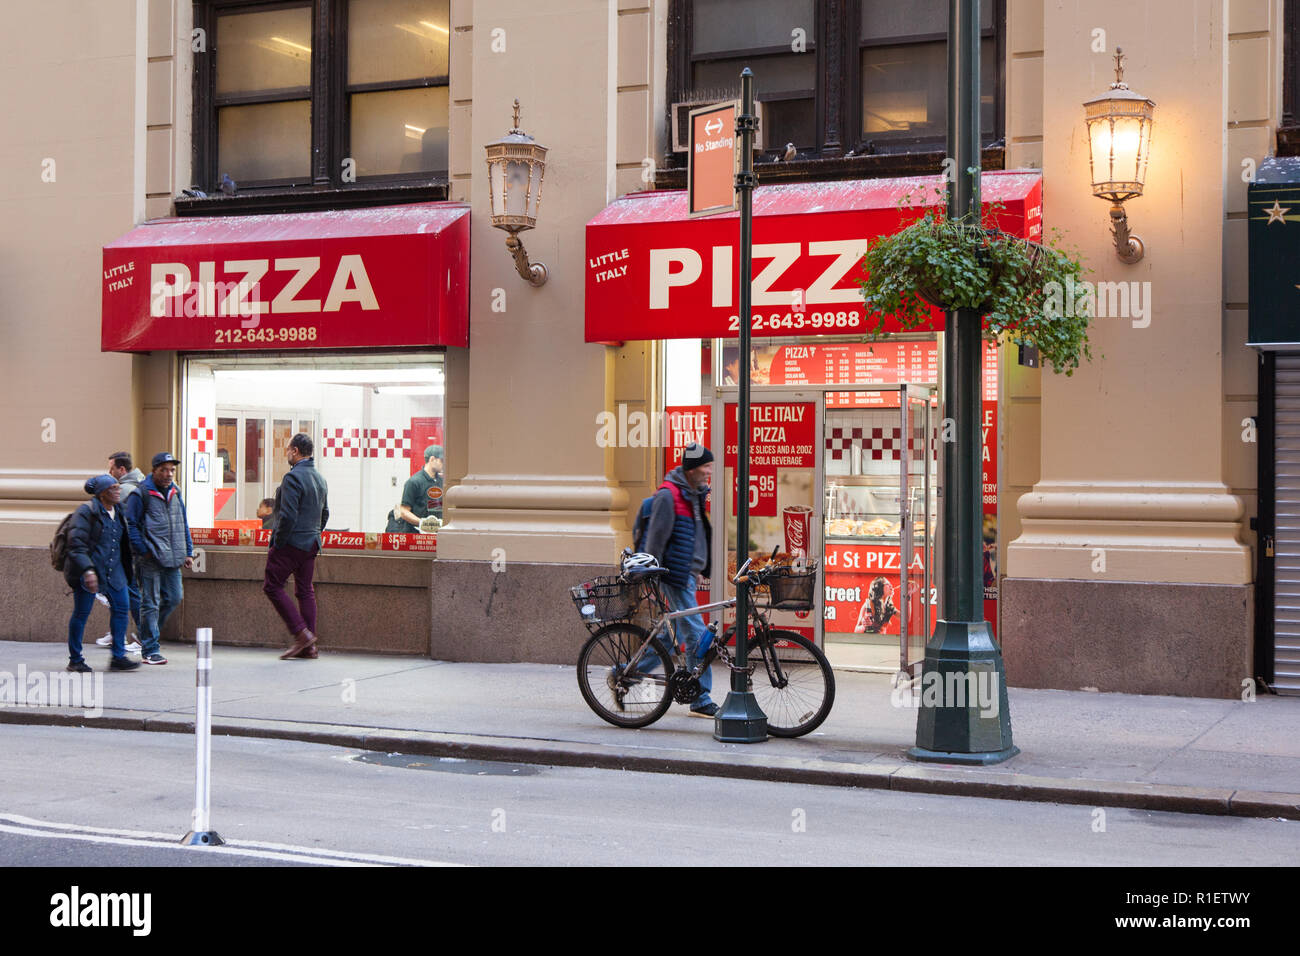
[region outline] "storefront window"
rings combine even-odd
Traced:
[[[289,467],[283,450],[294,434],[303,433],[313,440],[315,464],[328,484],[331,531],[371,535],[435,533],[441,521],[442,472],[445,467],[444,374],[440,355],[412,359],[332,358],[303,359],[247,357],[193,358],[186,362],[186,432],[185,481],[191,526],[251,532],[269,528],[262,502],[272,498]],[[430,467],[424,453],[433,445],[439,451]],[[257,537],[247,534],[240,540],[251,544]],[[405,493],[405,509],[414,520],[403,519]]]

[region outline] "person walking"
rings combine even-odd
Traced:
[[[170,614],[183,600],[182,567],[189,570],[193,565],[193,546],[183,500],[174,480],[178,461],[167,451],[153,456],[151,474],[140,482],[137,492],[127,499],[126,508],[129,534],[136,567],[141,600],[142,663],[162,666],[168,662],[160,651],[160,635]]]
[[[108,474],[121,485],[121,500],[123,507],[131,495],[136,492],[139,484],[146,476],[134,466],[132,457],[129,452],[121,451],[108,456]],[[128,575],[127,586],[130,602],[130,614],[137,630],[135,634],[127,635],[127,653],[140,652],[141,646],[138,636],[140,615],[140,594],[133,575]],[[96,641],[96,645],[108,647],[112,645],[112,634],[111,630]],[[96,593],[96,598],[107,605],[103,591]]]
[[[263,589],[293,638],[290,647],[279,659],[316,659],[318,655],[316,644],[317,611],[313,584],[314,562],[322,546],[321,533],[328,520],[327,484],[315,467],[312,440],[304,433],[293,435],[285,450],[286,459],[291,467],[277,490],[274,505],[275,521],[266,563]],[[292,573],[295,583],[296,606],[285,591],[285,584]]]
[[[701,444],[692,443],[683,450],[682,463],[671,471],[655,494],[645,532],[644,551],[655,556],[661,567],[669,569],[662,587],[676,611],[696,606],[696,584],[701,576],[709,576],[711,561],[711,528],[705,507],[714,459],[712,452]],[[711,637],[700,614],[677,618],[678,631],[688,654],[688,666],[694,667],[707,648]],[[700,677],[701,693],[690,705],[690,714],[701,717],[714,717],[719,706],[711,700],[712,673],[706,668]]]
[[[82,655],[82,642],[85,626],[99,592],[106,595],[110,608],[112,644],[110,670],[133,670],[140,664],[129,659],[125,650],[125,637],[130,601],[127,586],[132,570],[132,558],[126,519],[120,504],[121,486],[111,475],[103,474],[88,479],[83,488],[94,499],[82,505],[75,511],[68,529],[64,570],[65,580],[73,590],[74,603],[68,629],[69,671],[84,673],[92,671]]]

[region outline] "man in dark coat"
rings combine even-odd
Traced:
[[[314,562],[322,545],[321,532],[328,521],[327,484],[315,467],[313,456],[314,445],[309,435],[295,434],[285,449],[286,459],[291,467],[276,492],[274,507],[275,520],[265,569],[263,589],[286,625],[292,638],[292,644],[280,659],[314,659],[318,657],[316,642],[317,611],[313,586]],[[295,581],[296,606],[285,591],[285,585],[291,573]]]
[[[74,606],[68,629],[69,671],[85,673],[91,671],[82,654],[82,640],[85,626],[95,602],[95,594],[102,592],[108,599],[111,611],[112,656],[109,668],[116,670],[132,670],[140,665],[126,656],[125,639],[130,603],[128,583],[132,576],[132,561],[126,519],[120,504],[121,487],[111,475],[94,476],[85,483],[85,491],[95,499],[78,507],[68,528],[64,569],[65,579],[74,592]]]
[[[696,606],[696,586],[700,576],[709,576],[711,560],[711,529],[705,506],[712,472],[713,453],[702,445],[693,442],[683,450],[682,464],[668,474],[654,497],[643,545],[645,552],[654,555],[668,572],[661,586],[676,610]],[[710,635],[699,614],[676,619],[677,632],[686,648],[689,666],[694,667],[708,647]],[[712,672],[706,668],[700,678],[702,692],[689,706],[693,716],[713,717],[719,708],[710,698]]]
[[[168,662],[160,651],[160,635],[170,614],[183,600],[182,568],[192,569],[193,546],[184,503],[175,480],[178,460],[166,451],[153,456],[151,474],[140,483],[137,491],[124,504],[141,597],[141,625],[142,663],[162,666]]]

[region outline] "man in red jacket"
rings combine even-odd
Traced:
[[[714,457],[710,449],[693,442],[684,449],[681,465],[670,472],[655,495],[645,533],[644,551],[655,556],[661,567],[669,569],[662,586],[675,611],[696,606],[696,584],[700,577],[710,574],[711,532],[705,502],[709,493]],[[709,645],[711,636],[699,614],[677,619],[678,634],[686,648],[689,666],[694,667]],[[710,699],[712,672],[706,669],[700,677],[701,693],[689,706],[692,716],[713,717],[719,706]]]

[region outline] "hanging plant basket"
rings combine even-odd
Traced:
[[[1053,244],[1031,242],[979,223],[950,220],[940,210],[928,209],[901,231],[872,241],[862,262],[866,277],[859,280],[867,310],[869,332],[881,337],[887,317],[896,320],[904,330],[915,329],[929,320],[931,306],[943,311],[974,310],[984,316],[984,337],[991,341],[1008,341],[1037,347],[1042,358],[1054,371],[1071,374],[1082,358],[1092,358],[1086,334],[1093,307],[1089,299],[1078,305],[1064,302],[1065,291],[1082,285],[1082,264]]]

